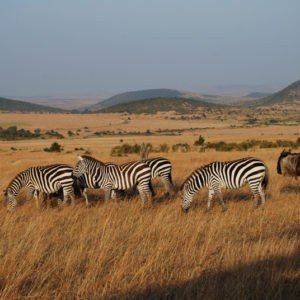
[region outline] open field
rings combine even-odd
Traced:
[[[29,298],[48,299],[212,299],[222,298],[233,299],[300,299],[300,192],[299,183],[294,179],[282,177],[276,173],[277,158],[282,149],[271,149],[254,149],[250,151],[218,152],[213,151],[180,153],[171,152],[150,154],[169,158],[173,166],[174,190],[168,198],[163,196],[164,187],[158,178],[154,182],[155,195],[152,207],[141,209],[139,197],[111,200],[106,206],[103,202],[103,192],[88,190],[93,206],[87,210],[82,199],[77,199],[74,206],[66,204],[62,210],[57,208],[54,201],[38,211],[33,200],[26,204],[23,192],[19,196],[19,205],[13,214],[7,214],[3,193],[0,205],[0,299],[24,299]],[[132,126],[132,130],[144,131],[148,129],[165,128],[215,127],[184,132],[181,136],[142,136],[87,138],[68,138],[58,141],[65,147],[62,153],[45,153],[42,148],[49,147],[53,140],[0,141],[0,187],[2,191],[17,173],[31,166],[55,163],[67,163],[74,166],[77,161],[76,154],[81,152],[73,149],[80,147],[91,152],[92,156],[105,161],[124,162],[138,159],[137,154],[126,157],[110,157],[110,151],[113,146],[120,145],[120,139],[129,144],[149,142],[156,146],[160,144],[193,143],[201,133],[207,141],[243,141],[251,138],[273,140],[280,138],[294,140],[299,137],[300,126],[265,126],[254,128],[229,128],[230,123],[212,120],[203,121],[195,120],[189,121],[167,120],[162,116],[131,116],[128,124],[117,115],[65,115],[70,118],[63,119],[61,115],[31,115],[21,114],[13,118],[2,113],[0,123],[21,122],[26,129],[36,128],[74,130],[86,126],[96,131],[104,127],[108,130],[117,130],[118,126]],[[205,211],[207,193],[206,189],[197,194],[188,215],[181,212],[179,187],[190,173],[199,166],[217,160],[226,161],[246,156],[255,156],[265,161],[270,171],[270,181],[267,191],[266,208],[253,209],[252,197],[248,186],[235,191],[229,190],[223,192],[229,210],[223,213],[217,198],[210,212]]]

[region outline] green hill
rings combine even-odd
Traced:
[[[161,97],[165,97],[169,98],[174,97],[180,97],[181,95],[180,91],[169,89],[149,89],[147,90],[131,91],[115,95],[103,101],[90,106],[89,108],[87,109],[92,111],[97,110],[119,104],[146,99]]]
[[[221,105],[217,104],[209,103],[203,101],[195,100],[180,98],[170,98],[159,97],[155,98],[147,99],[142,100],[129,102],[108,107],[102,109],[96,112],[103,113],[120,113],[124,112],[137,114],[144,113],[150,114],[154,114],[160,111],[174,111],[179,113],[188,114],[195,113],[197,109],[202,108],[215,108],[217,109],[226,107],[225,105]]]
[[[145,90],[132,91],[119,94],[113,96],[105,100],[89,106],[85,108],[88,111],[96,111],[108,107],[115,105],[129,102],[142,100],[156,98],[184,98],[202,101],[214,103],[220,104],[218,103],[230,102],[231,98],[227,97],[210,95],[205,95],[171,89],[149,89]]]
[[[248,102],[247,105],[252,106],[266,106],[278,104],[300,104],[300,80],[295,82],[278,92],[267,97],[257,100]]]
[[[19,112],[43,112],[64,113],[69,111],[57,108],[35,104],[29,103],[24,101],[14,100],[9,99],[0,97],[0,111]]]

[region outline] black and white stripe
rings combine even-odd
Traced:
[[[136,185],[141,197],[143,206],[145,197],[151,202],[151,171],[149,166],[145,163],[141,161],[135,161],[119,165],[111,163],[106,164],[91,157],[87,156],[79,156],[79,161],[76,166],[73,173],[75,177],[84,179],[88,187],[101,188],[105,190],[105,201],[106,203],[111,196],[111,191],[115,189],[120,190],[126,190]],[[88,176],[81,177],[83,174],[87,174]]]
[[[159,158],[154,158],[143,160],[150,168],[151,170],[151,179],[152,179],[156,177],[161,177],[163,181],[165,188],[165,195],[169,194],[170,190],[170,188],[173,186],[171,173],[172,167],[171,162],[167,159],[166,158],[158,157]]]
[[[17,203],[16,197],[22,187],[25,187],[27,191],[26,199],[29,200],[34,196],[37,202],[38,207],[38,193],[41,192],[48,194],[54,193],[62,189],[63,191],[63,195],[66,199],[69,195],[73,203],[74,199],[73,186],[73,167],[63,164],[54,164],[54,165],[31,167],[26,170],[19,173],[11,182],[5,192],[5,194],[7,197],[7,206],[8,210],[12,211],[16,207]]]
[[[163,181],[165,189],[165,194],[168,195],[172,186],[172,178],[171,174],[172,166],[170,161],[165,158],[160,157],[156,158],[141,160],[145,163],[150,167],[151,171],[151,179],[158,177],[161,177]],[[96,179],[89,173],[83,173],[78,179],[80,188],[85,198],[86,204],[88,207],[89,203],[86,188],[90,188],[95,189],[100,188],[98,183]],[[118,190],[113,190],[111,196],[113,199],[115,196],[115,192],[122,193],[122,191]],[[114,165],[113,163],[104,163],[107,165],[111,164]],[[152,192],[152,187],[150,187],[150,188]]]
[[[263,189],[265,189],[268,183],[268,170],[264,162],[257,158],[250,157],[226,162],[214,162],[198,169],[189,176],[181,187],[182,191],[181,199],[182,198],[181,206],[183,210],[187,211],[190,207],[194,194],[203,187],[205,186],[209,188],[207,207],[209,209],[214,192],[218,195],[220,201],[224,209],[226,209],[221,192],[221,188],[235,189],[241,187],[247,183],[249,183],[251,189],[254,196],[254,202],[257,207],[258,203],[258,195],[260,195],[263,206],[265,203],[265,197]]]

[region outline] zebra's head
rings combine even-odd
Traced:
[[[17,204],[16,196],[8,187],[5,191],[4,195],[6,196],[7,210],[10,211],[10,212],[14,210]]]
[[[75,167],[73,171],[73,176],[77,177],[77,178],[81,176],[82,174],[87,173],[88,170],[87,161],[85,158],[80,155],[78,155],[79,160]]]
[[[188,193],[188,190],[186,182],[181,186],[181,207],[183,212],[187,213],[190,207],[193,197],[193,196]]]

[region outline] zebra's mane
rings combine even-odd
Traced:
[[[27,168],[26,170],[24,170],[18,173],[9,183],[6,189],[3,191],[5,196],[7,196],[8,190],[11,185],[12,184],[15,179],[16,181],[16,178],[20,176],[22,174],[28,170]]]
[[[96,162],[103,166],[106,164],[104,163],[103,162],[96,159],[90,156],[84,155],[81,156],[81,157],[88,160]]]
[[[215,162],[210,163],[202,166],[201,166],[192,172],[190,174],[183,183],[180,188],[180,190],[182,190],[185,184],[190,178],[193,174],[199,171],[201,171],[207,167],[208,166],[212,164],[213,163]]]

